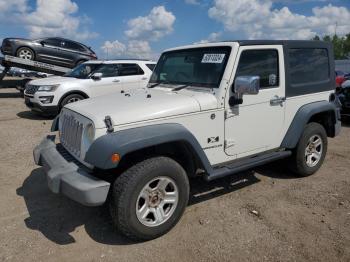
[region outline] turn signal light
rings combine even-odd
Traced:
[[[116,153],[112,155],[111,158],[112,163],[118,163],[120,160],[121,159],[119,154]]]

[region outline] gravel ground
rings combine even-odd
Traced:
[[[55,195],[48,190],[43,170],[34,164],[32,156],[32,149],[49,131],[52,120],[43,118],[32,113],[26,108],[17,90],[13,89],[0,89],[0,261],[350,261],[350,178],[349,174],[350,160],[350,125],[344,125],[341,134],[338,138],[329,140],[329,151],[324,165],[318,173],[308,178],[295,178],[279,164],[270,165],[232,177],[219,180],[208,184],[198,180],[191,181],[191,199],[190,204],[179,224],[168,234],[158,239],[142,243],[131,242],[114,231],[106,207],[87,208],[61,196]]]

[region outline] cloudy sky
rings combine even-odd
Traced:
[[[35,38],[51,36],[61,36],[80,41],[92,47],[96,51],[100,58],[132,57],[137,58],[154,58],[167,48],[191,43],[232,39],[310,39],[316,34],[322,35],[332,34],[336,31],[338,35],[344,35],[350,32],[350,0],[200,0],[103,0],[0,0],[0,39],[7,37],[22,37]]]

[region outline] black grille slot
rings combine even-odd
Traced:
[[[78,166],[79,168],[84,170],[88,172],[91,172],[91,170],[90,170],[79,161],[73,156],[64,148],[62,144],[58,143],[56,147],[57,150],[64,159],[68,162],[72,162]]]
[[[26,94],[34,95],[37,91],[39,87],[40,86],[31,85],[27,85],[25,90]]]

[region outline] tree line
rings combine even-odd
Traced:
[[[321,38],[321,37],[317,35],[311,40],[326,41],[331,42],[333,43],[335,59],[338,60],[346,59],[350,59],[350,33],[345,36],[341,37],[335,34],[334,36],[327,35]]]

